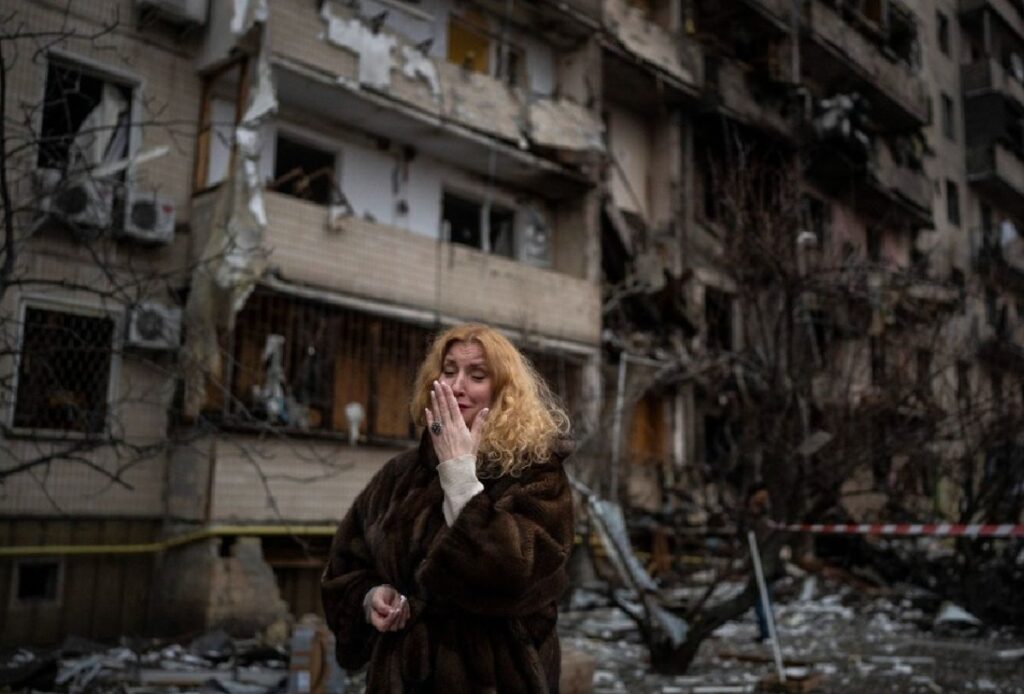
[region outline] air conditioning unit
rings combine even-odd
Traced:
[[[61,220],[77,227],[101,228],[107,227],[111,224],[114,196],[114,183],[105,180],[93,178],[87,175],[66,176],[59,169],[37,169],[35,178],[36,192],[39,196],[39,210],[47,215]]]
[[[121,237],[152,244],[169,244],[173,239],[175,224],[175,204],[170,198],[150,192],[144,192],[130,188],[125,193],[123,222],[117,233]]]
[[[170,307],[154,302],[143,302],[131,308],[129,314],[126,346],[154,350],[176,350],[180,343],[182,318],[181,309],[177,307]]]
[[[209,0],[136,0],[136,4],[140,10],[152,12],[169,22],[179,24],[187,24],[204,25],[207,20]]]

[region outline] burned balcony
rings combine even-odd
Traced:
[[[270,47],[280,101],[320,117],[341,122],[377,137],[403,142],[416,142],[419,149],[441,160],[476,165],[479,173],[496,171],[512,184],[549,195],[574,194],[591,183],[584,173],[603,149],[601,120],[583,106],[554,94],[557,47],[517,34],[520,43],[495,34],[486,15],[450,12],[442,6],[393,8],[372,18],[340,2],[323,2],[319,14],[315,3],[298,6],[272,2]],[[438,33],[435,25],[447,21],[447,31]]]
[[[964,98],[968,100],[988,94],[996,93],[1015,102],[1019,108],[1024,109],[1024,82],[1014,76],[998,62],[990,58],[981,60],[962,67],[962,82]]]
[[[967,166],[968,182],[1017,215],[1024,215],[1024,161],[1019,152],[1015,151],[1002,142],[994,142],[988,145],[969,149],[967,153]]]
[[[879,4],[884,10],[879,17],[871,17],[853,7],[856,3],[842,5],[842,13],[825,0],[814,0],[807,5],[805,39],[802,43],[802,62],[805,73],[832,92],[860,92],[870,102],[872,119],[878,127],[887,130],[911,130],[923,126],[928,120],[929,104],[925,84],[912,65],[917,39],[913,16],[892,2]]]
[[[959,0],[959,16],[967,29],[975,29],[982,33],[987,33],[985,28],[987,24],[991,30],[990,24],[993,18],[997,18],[1002,25],[1017,34],[1018,37],[1024,38],[1021,28],[1024,24],[1024,14],[1021,10],[1021,4],[1016,0]]]
[[[623,0],[604,0],[602,21],[605,29],[603,41],[606,52],[604,86],[608,98],[633,104],[639,107],[651,106],[664,100],[673,101],[697,98],[703,83],[703,66],[699,44],[683,34],[680,29],[668,27],[669,22],[657,20],[652,12]]]
[[[1024,295],[1024,243],[1012,222],[1007,220],[1002,223],[1005,230],[998,235],[1007,239],[1006,244],[991,231],[982,233],[983,242],[975,252],[975,265],[980,276],[993,285],[1004,287],[1013,292]]]
[[[901,136],[889,138],[873,137],[866,132],[863,100],[855,96],[839,95],[819,103],[813,126],[815,146],[811,150],[810,166],[826,187],[836,194],[852,189],[863,192],[856,196],[859,205],[870,216],[904,220],[904,227],[912,229],[929,228],[933,225],[929,182],[922,165],[922,144],[917,138]]]
[[[787,138],[795,138],[796,120],[795,105],[786,86],[777,82],[773,83],[759,79],[741,63],[726,59],[714,59],[708,55],[705,64],[706,81],[705,104],[733,119]]]

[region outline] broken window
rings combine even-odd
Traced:
[[[490,74],[490,59],[491,43],[488,31],[484,28],[487,20],[477,13],[468,12],[462,18],[453,14],[449,16],[448,33],[447,60],[468,70],[484,74]]]
[[[707,349],[731,351],[733,347],[733,302],[730,294],[711,287],[705,287],[705,298],[704,296],[706,335],[705,340]]]
[[[232,396],[222,412],[234,421],[271,420],[289,428],[343,434],[350,430],[346,406],[356,402],[363,411],[358,432],[371,438],[410,439],[415,434],[408,410],[416,370],[426,351],[431,331],[418,326],[326,304],[257,291],[239,314],[233,338],[229,391]]]
[[[105,430],[108,410],[108,399],[116,321],[108,315],[88,315],[29,306],[25,309],[18,369],[13,424],[15,428],[53,430],[98,435]]]
[[[830,212],[827,204],[820,198],[810,195],[803,195],[802,217],[803,230],[809,231],[815,235],[818,249],[824,248],[827,242],[827,234]]]
[[[941,104],[941,113],[943,134],[950,141],[956,141],[955,112],[954,100],[948,95],[943,92],[940,96]]]
[[[198,191],[221,182],[226,178],[234,143],[235,127],[241,117],[241,105],[244,101],[244,89],[249,81],[241,78],[250,69],[248,61],[244,58],[240,58],[203,77],[199,126],[196,143],[194,190]]]
[[[297,140],[287,135],[278,133],[276,140],[276,152],[273,179],[270,188],[279,192],[322,205],[327,205],[337,201],[334,194],[336,154]]]
[[[37,560],[18,560],[15,571],[13,596],[15,604],[28,604],[55,603],[59,601],[61,584],[62,564],[58,559]]]
[[[502,256],[512,258],[516,256],[515,231],[515,211],[492,203],[483,203],[465,196],[445,191],[442,200],[442,223],[448,240]]]
[[[40,168],[58,169],[64,171],[87,171],[100,165],[124,159],[129,152],[132,91],[129,87],[106,80],[77,66],[50,61],[47,69],[37,163]]]
[[[719,204],[715,183],[715,179],[712,165],[708,157],[702,157],[701,163],[702,211],[705,220],[711,222],[717,221]]]
[[[525,75],[526,63],[524,52],[520,47],[501,40],[490,31],[488,19],[477,12],[468,11],[461,16],[449,15],[447,61],[470,71],[493,76],[511,86],[519,86],[526,83]]]
[[[954,181],[947,179],[946,184],[947,219],[950,224],[957,226],[961,224],[959,194],[957,185]]]
[[[949,34],[949,21],[947,16],[941,11],[936,11],[937,35],[937,42],[940,50],[944,55],[950,56]]]

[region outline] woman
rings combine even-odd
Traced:
[[[454,327],[436,338],[418,372],[412,405],[413,419],[425,429],[419,446],[388,461],[358,497],[334,536],[321,587],[327,621],[336,636],[339,664],[350,670],[368,663],[367,692],[557,692],[560,655],[556,629],[556,602],[567,586],[566,560],[571,548],[574,530],[571,494],[562,463],[571,450],[567,437],[568,419],[524,358],[506,338],[487,326],[473,324]]]

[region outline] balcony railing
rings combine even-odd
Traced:
[[[990,92],[997,92],[1015,101],[1019,107],[1024,108],[1024,83],[1013,77],[997,62],[991,59],[984,59],[962,67],[962,81],[964,97],[969,98],[975,95]]]
[[[884,192],[913,213],[922,227],[932,224],[932,218],[929,180],[924,172],[901,165],[887,157],[874,156],[869,165],[870,174]]]

